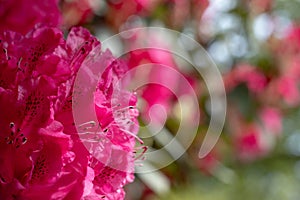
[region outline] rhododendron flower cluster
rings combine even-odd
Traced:
[[[123,186],[133,180],[132,170],[134,162],[134,148],[137,130],[136,119],[138,113],[135,108],[136,100],[135,95],[126,91],[116,84],[117,80],[126,72],[126,65],[122,62],[114,59],[109,50],[100,54],[106,62],[99,66],[104,71],[98,82],[98,86],[94,93],[94,104],[99,123],[99,131],[93,133],[98,139],[83,142],[77,130],[81,128],[74,124],[72,109],[73,104],[72,97],[74,82],[78,70],[91,51],[100,47],[100,42],[85,29],[81,28],[72,28],[66,40],[58,28],[41,27],[34,29],[25,35],[10,31],[4,31],[0,36],[0,44],[1,48],[0,57],[0,151],[0,199],[124,199]],[[112,98],[128,99],[128,106],[124,103],[119,105],[117,109],[113,109]],[[97,151],[97,155],[91,153],[86,146],[103,147],[101,151]],[[118,90],[117,97],[112,95],[113,90]],[[100,156],[106,161],[99,160]]]
[[[61,15],[58,6],[59,0],[46,1],[24,0],[10,0],[8,1],[1,1],[0,12],[1,23],[0,24],[0,31],[9,30],[19,32],[25,34],[33,28],[36,24],[40,24],[57,27],[56,26],[60,25],[61,21]]]
[[[273,49],[278,64],[274,63],[272,67],[276,68],[275,73],[271,71],[267,73],[266,69],[259,69],[259,66],[255,66],[243,63],[238,64],[229,72],[224,77],[224,84],[229,94],[242,84],[246,85],[247,95],[247,100],[252,98],[253,104],[245,106],[257,106],[257,111],[253,112],[249,110],[244,111],[236,105],[230,103],[230,110],[233,110],[228,118],[233,138],[235,148],[238,156],[241,160],[246,161],[254,160],[267,155],[274,147],[279,136],[282,135],[283,127],[283,121],[287,109],[294,109],[298,107],[300,102],[299,83],[299,35],[299,26],[291,25],[282,39],[278,40],[278,44]],[[291,45],[283,47],[287,43]]]

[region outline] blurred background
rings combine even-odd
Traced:
[[[184,155],[166,167],[158,167],[160,159],[172,159],[174,149],[166,149],[162,156],[149,161],[138,160],[137,166],[144,163],[159,170],[145,175],[136,174],[135,182],[126,186],[126,200],[171,200],[180,199],[219,200],[251,200],[255,199],[270,200],[298,200],[300,196],[299,186],[300,182],[300,95],[299,91],[300,75],[300,0],[136,0],[111,0],[107,1],[77,0],[66,0],[61,2],[61,7],[64,17],[65,30],[74,25],[81,25],[87,28],[102,41],[122,31],[133,28],[154,26],[168,28],[186,34],[203,46],[216,64],[223,78],[227,99],[227,112],[225,125],[220,138],[211,152],[204,159],[199,159],[198,153],[210,121],[209,93],[202,77],[183,59],[161,50],[153,49],[146,49],[130,52],[123,57],[130,68],[149,63],[160,63],[171,67],[181,73],[189,82],[197,96],[201,116],[195,139]],[[169,89],[159,85],[151,84],[139,89],[140,124],[147,124],[151,120],[163,125],[162,132],[170,138],[175,136],[181,119],[193,116],[193,109],[189,108],[190,91],[174,77],[163,75],[185,100],[182,108],[186,111],[183,116],[178,113],[178,100]],[[150,150],[163,148],[166,138],[150,137],[146,129],[142,128],[139,134]],[[200,64],[203,56],[194,46],[185,45],[184,54]],[[153,34],[146,37],[148,41],[161,47],[173,49],[165,42],[169,36],[162,39]],[[136,77],[159,77],[163,72],[157,70],[143,71],[136,71]],[[134,38],[121,40],[114,45],[121,50],[138,42]],[[151,110],[151,106],[159,104],[165,112]]]

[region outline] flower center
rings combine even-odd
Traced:
[[[27,137],[25,137],[23,133],[22,133],[20,128],[18,128],[16,129],[15,125],[12,121],[9,125],[10,129],[10,133],[9,136],[6,137],[5,140],[7,144],[12,145],[16,148],[20,148],[19,147],[27,142]]]

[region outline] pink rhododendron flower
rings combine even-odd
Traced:
[[[108,18],[116,28],[120,27],[130,16],[135,15],[141,15],[143,16],[149,14],[155,8],[157,4],[161,2],[161,0],[154,0],[150,1],[144,0],[121,0],[119,1],[108,1]]]
[[[94,49],[100,47],[100,43],[86,30],[82,28],[73,28],[65,41],[61,31],[55,28],[37,28],[24,35],[10,31],[3,32],[0,36],[1,43],[0,64],[0,124],[1,128],[0,139],[0,199],[124,199],[123,186],[129,182],[133,181],[134,153],[135,140],[138,127],[136,121],[138,113],[135,108],[136,97],[115,84],[127,69],[123,62],[114,59],[112,55],[107,51],[101,54],[107,62],[101,66],[104,70],[95,93],[94,104],[102,131],[98,132],[98,139],[83,143],[74,124],[72,113],[72,94],[74,81],[77,72],[87,56]],[[102,147],[105,149],[95,154],[91,154],[90,149],[96,150]],[[119,99],[120,104],[115,108],[112,102]],[[113,90],[117,91],[116,96],[112,95]],[[105,158],[105,162],[100,161],[98,158]]]
[[[94,14],[94,11],[98,10],[100,6],[98,1],[90,0],[65,0],[60,4],[62,4],[61,8],[62,10],[63,20],[63,24],[68,27],[84,23],[92,19]]]
[[[282,118],[280,113],[278,109],[274,108],[266,107],[261,110],[260,115],[262,121],[262,125],[269,131],[273,134],[277,135],[281,133],[282,129]]]
[[[287,67],[288,67],[284,72],[285,74],[290,76],[296,79],[300,78],[300,59],[298,57],[294,57],[296,58],[291,59]]]
[[[277,89],[278,94],[282,97],[287,104],[293,106],[298,104],[300,100],[300,97],[297,80],[292,77],[288,76],[285,76],[281,77],[276,81]]]
[[[196,20],[195,21],[195,22],[200,24],[202,16],[209,5],[209,1],[207,0],[196,0],[188,1],[174,0],[170,0],[171,9],[172,9],[170,13],[170,21],[174,27],[180,27],[184,26],[185,22],[191,18]]]
[[[176,62],[172,54],[171,45],[156,35],[141,31],[138,31],[129,39],[128,46],[129,53],[127,59],[128,66],[132,71],[133,83],[135,76],[139,80],[147,80],[145,85],[139,90],[140,94],[144,101],[142,107],[143,112],[141,114],[144,120],[148,123],[152,123],[158,125],[163,125],[167,117],[162,112],[169,115],[177,99],[184,95],[188,95],[195,91],[192,88],[196,86],[194,77],[184,74],[179,70]],[[147,37],[151,42],[151,46],[155,46],[155,48],[140,49],[139,47],[143,41],[139,39],[144,37]],[[134,49],[131,52],[130,49]]]
[[[237,137],[237,141],[236,139],[237,144],[236,146],[237,154],[241,160],[246,161],[251,161],[256,158],[260,157],[264,152],[264,148],[263,148],[260,134],[261,134],[258,129],[254,126],[245,126],[243,130],[242,128],[243,133],[240,133]]]
[[[300,50],[300,27],[296,25],[291,25],[291,26],[287,32],[285,37],[283,41],[284,42],[290,44],[284,50],[287,52],[291,54],[299,54]],[[281,50],[283,50],[282,48]]]
[[[130,52],[128,63],[129,67],[132,68],[138,67],[141,65],[148,64],[150,65],[141,66],[141,70],[137,69],[135,76],[142,77],[150,82],[154,84],[149,84],[142,89],[142,93],[141,95],[147,104],[143,106],[145,106],[143,115],[144,119],[149,120],[149,111],[153,105],[158,104],[164,108],[167,114],[169,113],[171,108],[172,102],[174,99],[174,95],[170,89],[178,87],[178,82],[179,78],[178,75],[169,73],[165,68],[165,66],[175,69],[177,68],[172,56],[170,53],[160,49],[149,49],[145,50],[138,50]],[[161,119],[161,113],[152,113],[152,119],[150,119],[160,123],[164,122],[165,119]],[[162,67],[157,67],[151,68],[152,63],[154,67],[157,63],[157,66],[162,65]],[[165,83],[165,85],[161,84]]]
[[[213,174],[217,167],[218,167],[219,163],[218,158],[219,160],[219,156],[216,151],[212,151],[202,159],[197,159],[197,165],[202,172],[207,175],[209,175]]]
[[[253,93],[261,92],[266,87],[267,81],[266,77],[253,66],[251,66],[247,64],[241,64],[227,74],[224,78],[225,86],[227,90],[230,90],[237,86],[237,85],[241,83],[245,83],[250,91],[255,92]]]
[[[1,1],[0,12],[1,23],[0,26],[0,31],[10,30],[25,34],[33,28],[34,26],[38,25],[59,26],[61,19],[61,17],[58,6],[58,0],[43,1],[27,0],[11,0],[7,1]]]
[[[233,145],[234,145],[238,159],[243,162],[250,162],[259,158],[262,158],[270,152],[274,146],[276,137],[276,134],[280,134],[281,124],[281,117],[279,112],[277,109],[270,107],[263,107],[259,114],[260,121],[247,121],[239,112],[235,106],[231,106],[228,115],[230,116],[229,120],[229,129],[232,134]]]

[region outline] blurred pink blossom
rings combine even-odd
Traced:
[[[119,28],[130,17],[135,15],[142,16],[149,15],[151,12],[155,7],[161,0],[154,0],[150,1],[144,0],[124,0],[114,1],[110,0],[109,2],[108,0],[108,12],[107,16],[110,22],[117,28]]]
[[[142,92],[142,96],[148,104],[145,105],[143,117],[146,119],[148,118],[149,111],[152,106],[156,104],[162,105],[167,113],[170,111],[171,102],[174,94],[168,88],[175,88],[177,84],[178,77],[168,73],[164,70],[164,66],[175,68],[176,65],[170,53],[160,49],[148,49],[146,50],[138,50],[130,52],[129,58],[128,60],[128,64],[130,68],[134,68],[144,64],[154,64],[163,65],[162,67],[154,68],[150,68],[150,66],[142,66],[143,70],[139,70],[135,76],[143,77],[147,79],[149,83],[153,82],[154,83],[163,83],[167,81],[167,87],[159,84],[149,84],[145,86]],[[157,112],[157,115],[153,116],[152,120],[156,120],[161,121],[160,118],[161,114]],[[147,67],[148,68],[152,69],[147,71]]]
[[[262,121],[263,126],[269,131],[272,133],[270,134],[274,134],[276,135],[281,134],[282,128],[282,117],[278,109],[269,107],[265,107],[267,108],[263,108],[260,113],[260,117]]]
[[[299,101],[300,101],[300,97],[297,80],[290,76],[283,76],[276,80],[277,90],[278,94],[281,96],[288,105],[293,106],[298,105]]]
[[[197,159],[197,165],[202,172],[207,175],[211,175],[215,173],[215,171],[217,168],[219,164],[219,157],[218,153],[214,150],[208,154],[202,159]]]
[[[287,31],[286,35],[284,39],[284,42],[287,42],[289,45],[287,47],[288,52],[291,53],[295,53],[299,54],[300,52],[300,27],[296,25],[291,25],[291,26]]]
[[[100,5],[98,1],[92,0],[62,0],[61,4],[61,8],[63,17],[63,24],[67,27],[71,27],[75,25],[79,25],[88,21],[92,19],[95,11],[99,10],[100,9]]]
[[[255,67],[248,64],[240,64],[227,74],[225,75],[224,80],[225,86],[227,90],[231,90],[238,85],[242,83],[245,83],[249,90],[253,92],[253,93],[262,92],[266,86],[267,82],[267,80],[263,73],[261,72]]]
[[[243,132],[238,135],[236,139],[236,148],[239,159],[246,162],[251,161],[261,156],[264,152],[264,148],[262,145],[261,137],[259,129],[253,125],[248,125],[250,126],[244,126],[242,130]]]

